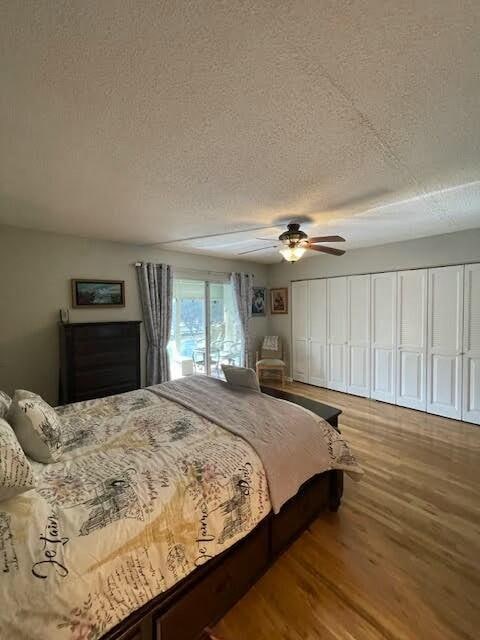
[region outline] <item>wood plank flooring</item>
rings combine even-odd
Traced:
[[[338,513],[321,516],[213,630],[222,640],[451,640],[456,639],[477,640],[480,636],[480,427],[293,382],[287,389],[343,409],[340,418],[341,429],[364,468],[366,478],[359,484],[346,478],[343,503]]]

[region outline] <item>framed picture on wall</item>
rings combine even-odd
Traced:
[[[125,307],[125,282],[121,280],[76,279],[72,279],[72,304],[74,308],[109,307]]]
[[[266,312],[266,287],[253,287],[252,292],[252,316],[264,316]]]
[[[270,289],[270,310],[272,314],[288,314],[288,288],[276,288]]]

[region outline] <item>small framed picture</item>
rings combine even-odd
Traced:
[[[72,304],[74,308],[97,307],[125,307],[125,282],[121,280],[76,279],[72,279]]]
[[[270,289],[270,309],[272,314],[288,314],[288,288],[278,288]]]
[[[264,316],[266,312],[266,287],[253,287],[252,294],[252,316]]]

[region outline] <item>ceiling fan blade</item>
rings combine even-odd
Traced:
[[[155,244],[150,246],[165,245],[180,242],[203,239],[225,236],[241,233],[246,233],[266,229],[270,229],[276,225],[267,225],[269,226],[252,227],[254,228],[235,230],[237,231],[228,231],[220,233],[210,234],[190,237],[182,238],[155,243]]]
[[[270,245],[272,246],[264,247],[260,248],[246,251],[236,254],[237,255],[243,255],[259,251],[263,251],[271,248],[275,248],[279,245]]]
[[[307,245],[306,249],[307,248],[310,250],[321,252],[337,256],[341,256],[341,255],[345,254],[345,251],[331,247],[323,246]]]
[[[308,242],[310,243],[327,242],[345,242],[345,239],[342,237],[337,235],[334,235],[330,236],[321,236],[308,238]]]

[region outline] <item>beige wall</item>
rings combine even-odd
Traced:
[[[10,392],[16,388],[28,388],[40,394],[53,404],[57,399],[58,371],[58,312],[60,308],[69,308],[71,321],[137,320],[141,318],[135,270],[133,264],[137,261],[165,262],[183,268],[228,272],[235,270],[255,273],[255,284],[263,286],[267,279],[267,267],[243,261],[232,261],[139,246],[71,237],[4,226],[0,227],[0,389]],[[126,284],[126,307],[121,309],[71,309],[70,279],[75,277],[115,279],[124,279]],[[251,320],[252,348],[256,347],[257,338],[267,333],[267,318],[256,318]],[[145,342],[142,335],[142,348]]]
[[[318,256],[302,260],[295,264],[281,263],[270,267],[268,283],[270,287],[290,287],[292,281],[335,276],[414,268],[446,265],[480,261],[480,228],[467,231],[437,236],[349,251],[343,257]],[[286,348],[287,358],[290,363],[291,335],[291,313],[287,315],[271,316],[269,328],[272,334],[282,336]]]
[[[169,263],[180,268],[228,272],[234,270],[254,272],[256,285],[287,286],[294,280],[480,261],[480,229],[351,251],[341,258],[315,257],[303,260],[296,264],[259,265],[250,262],[225,260],[140,246],[71,237],[4,226],[0,226],[0,388],[8,392],[21,387],[34,390],[51,402],[56,402],[58,379],[58,342],[57,325],[59,308],[69,308],[71,321],[135,320],[142,319],[133,262],[144,260]],[[122,309],[71,309],[70,279],[75,277],[124,279],[126,283],[126,307]],[[291,313],[285,315],[251,319],[252,351],[265,334],[280,335],[284,340],[287,361],[290,361]]]

